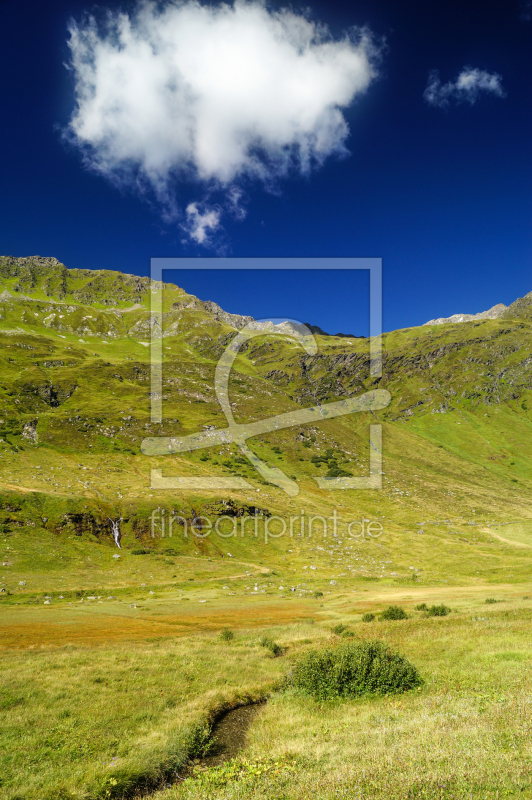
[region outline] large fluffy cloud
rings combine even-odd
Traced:
[[[377,51],[368,32],[354,29],[335,41],[324,26],[287,10],[269,11],[261,1],[206,6],[192,0],[175,0],[162,6],[149,0],[141,4],[134,14],[108,13],[103,23],[89,17],[70,26],[71,65],[75,78],[77,104],[69,128],[71,136],[82,149],[87,163],[111,179],[153,191],[169,217],[181,214],[174,198],[179,181],[199,181],[203,189],[200,200],[188,206],[186,226],[197,233],[196,241],[207,242],[209,231],[219,228],[221,209],[210,209],[204,204],[213,190],[225,192],[226,208],[238,218],[243,216],[240,183],[250,178],[271,185],[290,172],[307,173],[331,154],[345,152],[348,127],[341,110],[367,89],[375,74],[374,62]]]
[[[451,81],[445,84],[441,83],[438,72],[434,71],[430,74],[428,84],[424,94],[425,100],[431,105],[439,107],[447,107],[452,101],[457,102],[468,101],[471,105],[476,102],[481,93],[490,93],[503,98],[505,94],[502,84],[502,77],[496,73],[491,73],[476,68],[464,67],[455,81]]]

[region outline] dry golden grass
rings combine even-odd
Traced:
[[[157,617],[125,607],[123,613],[91,614],[81,610],[78,615],[70,611],[66,613],[50,611],[47,615],[53,619],[43,619],[43,614],[32,610],[24,615],[26,609],[10,614],[11,620],[6,622],[5,617],[0,625],[0,648],[30,649],[42,647],[61,647],[68,644],[85,645],[103,645],[107,643],[133,640],[142,641],[150,637],[174,638],[189,635],[193,632],[217,631],[226,626],[253,628],[268,625],[274,620],[278,624],[286,624],[309,617],[309,606],[298,603],[287,605],[278,603],[274,605],[260,605],[248,607],[216,609],[203,613],[193,609],[188,613],[174,614],[168,613]]]

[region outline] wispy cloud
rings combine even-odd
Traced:
[[[532,21],[532,0],[521,0],[520,16],[522,21]]]
[[[235,0],[234,4],[202,5],[195,0],[176,0],[162,4],[146,0],[131,14],[109,11],[102,22],[90,16],[70,26],[71,68],[75,77],[76,107],[69,126],[69,135],[82,150],[86,164],[115,182],[156,197],[167,220],[179,218],[193,240],[207,245],[225,213],[243,219],[243,185],[256,180],[269,189],[289,174],[307,174],[333,154],[344,154],[348,128],[342,110],[367,89],[376,75],[377,48],[368,30],[352,30],[335,40],[324,26],[287,10],[268,10],[261,0]],[[197,184],[199,198],[183,211],[177,199],[181,185]],[[223,193],[217,208],[205,204],[214,191]]]
[[[212,235],[216,233],[220,227],[221,209],[210,208],[203,203],[200,209],[197,203],[190,203],[186,208],[186,220],[180,227],[189,235],[191,239],[201,245],[211,244],[212,240]]]
[[[501,75],[470,67],[464,67],[456,80],[442,84],[437,70],[430,73],[427,87],[424,93],[425,100],[431,105],[444,108],[449,106],[451,102],[468,102],[473,105],[482,93],[490,93],[502,98],[506,95],[502,85],[502,79]]]

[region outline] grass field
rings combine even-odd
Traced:
[[[239,609],[219,604],[188,616],[163,613],[163,604],[133,620],[127,613],[112,614],[104,602],[100,612],[45,609],[55,617],[46,621],[32,609],[11,608],[2,617],[2,643],[11,625],[24,634],[1,654],[2,798],[122,797],[125,792],[172,781],[189,757],[200,754],[214,713],[242,702],[269,697],[250,731],[247,751],[232,762],[207,770],[154,795],[159,798],[325,797],[469,798],[532,797],[530,731],[532,724],[530,627],[532,620],[532,601],[513,585],[485,591],[484,587],[368,591],[362,600],[335,595],[322,604],[306,599],[289,608],[285,602],[257,598],[253,608],[246,603]],[[322,703],[281,687],[295,657],[310,648],[341,641],[346,636],[383,640],[406,655],[420,670],[425,682],[421,689],[404,695]],[[402,604],[410,618],[404,621],[362,623],[362,611],[378,611],[390,602]],[[414,608],[421,601],[446,603],[454,610],[445,618],[425,618]],[[259,643],[266,633],[285,649],[276,659]],[[218,634],[230,621],[235,637],[224,642]],[[346,626],[341,637],[332,632],[339,622]],[[56,636],[47,636],[48,625],[55,625]],[[486,605],[487,596],[500,601]]]

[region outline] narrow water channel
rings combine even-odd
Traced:
[[[209,767],[216,766],[236,756],[246,743],[247,733],[254,719],[262,707],[260,702],[236,708],[225,712],[214,724],[211,736],[212,743],[206,755],[201,759],[196,759],[193,764],[203,767]]]

